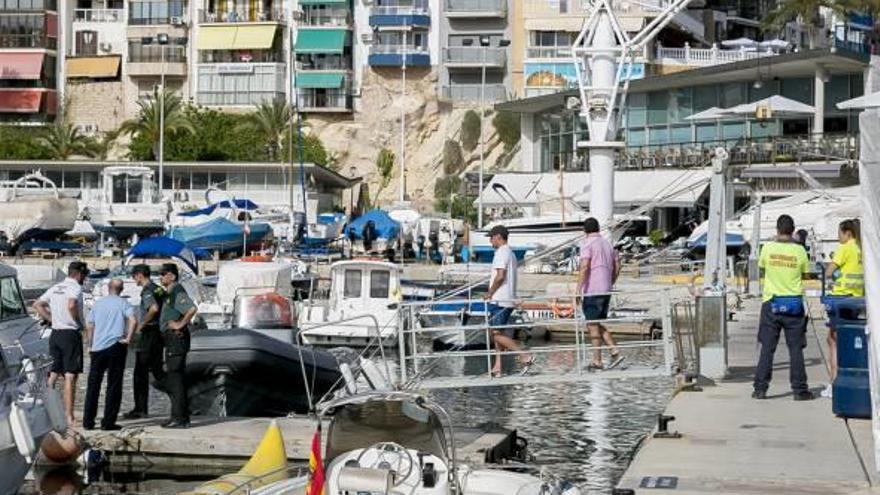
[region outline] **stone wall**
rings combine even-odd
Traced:
[[[66,102],[72,123],[79,126],[96,126],[98,134],[117,129],[126,118],[125,111],[125,93],[122,81],[86,81],[68,80]]]

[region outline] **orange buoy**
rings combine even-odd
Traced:
[[[557,318],[571,318],[574,313],[574,309],[573,305],[560,305],[558,301],[554,299],[551,304],[551,308],[553,315]]]
[[[290,301],[282,295],[275,293],[269,293],[256,296],[250,301],[248,309],[250,314],[258,314],[261,306],[268,304],[277,307],[279,312],[278,319],[279,323],[285,326],[291,326],[293,323],[292,313]]]
[[[64,433],[58,433],[54,431],[50,431],[43,440],[41,446],[41,450],[46,459],[54,463],[61,464],[67,464],[77,459],[82,452],[84,446],[83,437],[71,429],[69,429]]]

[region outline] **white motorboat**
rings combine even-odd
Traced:
[[[421,254],[422,258],[443,263],[454,263],[456,254],[460,252],[462,242],[465,237],[465,229],[464,222],[458,219],[427,217],[420,217],[416,225],[414,236],[415,237],[414,246]]]
[[[16,270],[18,282],[23,296],[26,302],[35,300],[51,287],[65,279],[66,275],[58,266],[23,263],[13,263],[9,265]]]
[[[505,470],[471,467],[457,458],[453,426],[448,414],[438,405],[426,397],[406,392],[371,392],[347,397],[319,405],[323,417],[330,417],[324,458],[325,482],[323,493],[327,495],[342,495],[356,493],[429,495],[580,495],[580,489],[565,481]],[[287,494],[302,493],[302,478],[280,481],[249,491],[253,494]]]
[[[170,204],[162,200],[154,182],[154,171],[148,167],[134,166],[113,166],[104,168],[102,173],[103,187],[99,197],[84,207],[84,216],[88,218],[95,230],[119,240],[125,240],[136,234],[141,238],[163,232],[170,212]]]
[[[53,182],[38,172],[23,176],[17,180],[0,183],[0,203],[3,213],[0,217],[0,232],[4,233],[13,250],[25,242],[31,240],[52,240],[73,228],[78,215],[78,203],[76,198],[63,196]]]
[[[381,340],[382,346],[397,346],[398,306],[402,299],[400,268],[394,264],[382,261],[368,260],[349,260],[332,263],[330,270],[331,282],[329,300],[318,303],[311,298],[303,304],[299,316],[300,335],[303,342],[311,345],[357,347],[367,347]]]
[[[0,322],[0,467],[0,495],[5,495],[17,493],[34,460],[43,438],[52,430],[62,432],[68,429],[62,405],[56,391],[47,387],[48,342],[36,321],[29,316],[18,286],[15,269],[0,263],[0,312],[4,316]]]
[[[214,297],[198,302],[198,318],[203,321],[206,327],[211,330],[227,329],[231,327],[235,304],[238,297],[243,295],[252,296],[268,294],[275,294],[288,299],[292,291],[292,276],[293,264],[285,261],[261,261],[235,260],[222,264],[219,269]]]

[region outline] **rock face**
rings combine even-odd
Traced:
[[[410,68],[407,72],[405,96],[402,96],[401,70],[395,69],[374,69],[365,71],[361,94],[355,103],[358,110],[352,115],[310,115],[307,120],[311,132],[319,136],[330,153],[336,156],[340,174],[351,176],[352,169],[368,183],[371,197],[385,205],[399,198],[401,133],[400,119],[402,110],[405,114],[405,179],[408,198],[429,209],[433,202],[434,186],[437,179],[443,177],[442,155],[444,142],[448,139],[459,140],[462,119],[467,110],[478,106],[458,106],[439,99],[437,89],[437,77],[435,72]],[[502,151],[491,123],[491,115],[484,121],[486,171],[493,169]],[[391,179],[385,188],[381,188],[381,177],[375,164],[377,155],[382,148],[389,148],[396,156]],[[479,147],[470,153],[465,152],[466,170],[479,166]]]

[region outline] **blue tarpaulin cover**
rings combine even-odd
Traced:
[[[198,273],[197,255],[195,251],[179,241],[163,236],[158,236],[144,239],[139,242],[126,253],[126,263],[133,258],[162,257],[177,258],[186,264],[194,273]]]
[[[232,205],[229,200],[225,200],[218,203],[212,204],[200,209],[178,213],[179,216],[192,217],[205,215],[209,215],[214,212],[217,208],[231,209]],[[247,199],[235,199],[233,202],[236,208],[240,210],[252,211],[258,209],[258,205]]]
[[[373,222],[375,226],[378,238],[390,239],[395,238],[399,235],[400,229],[400,224],[394,220],[384,211],[379,209],[375,209],[368,212],[358,218],[345,227],[345,235],[349,237],[349,232],[353,232],[355,239],[362,239],[363,230],[369,221]]]
[[[726,237],[726,243],[728,247],[740,247],[745,244],[744,237],[740,234],[727,232]],[[706,248],[707,235],[703,234],[696,240],[692,243],[689,244],[689,247],[694,248],[699,247]]]
[[[175,227],[167,234],[170,238],[184,243],[194,249],[199,248],[211,251],[241,251],[244,238],[243,226],[225,218],[215,218],[193,226]],[[247,237],[249,245],[257,244],[271,234],[271,227],[265,223],[249,223],[250,232]]]

